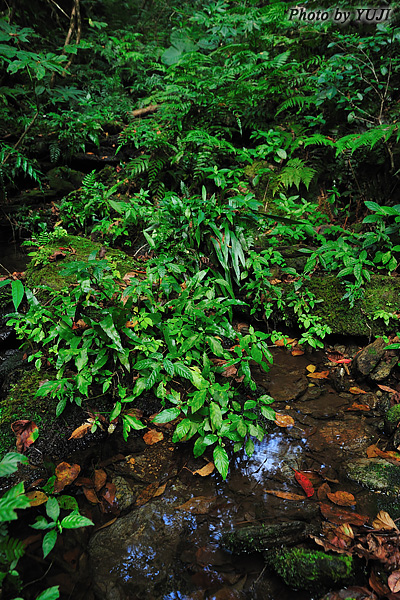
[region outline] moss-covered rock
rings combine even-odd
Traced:
[[[393,433],[397,426],[400,421],[400,404],[396,404],[390,408],[387,412],[385,416],[385,431],[389,436]]]
[[[391,313],[397,305],[400,292],[400,278],[394,278],[386,276],[372,275],[370,283],[366,284],[364,297],[355,303],[353,308],[350,308],[348,301],[342,298],[346,290],[336,276],[327,276],[314,277],[306,283],[307,288],[322,302],[316,304],[312,312],[332,329],[332,333],[337,334],[366,336],[387,334],[393,330],[394,322],[386,326],[382,319],[373,319],[379,309]],[[287,284],[282,287],[286,296],[292,290],[292,286]],[[297,320],[295,315],[288,314],[286,319],[291,320],[294,325]],[[274,316],[279,319],[279,314]]]
[[[33,420],[39,428],[42,426],[49,426],[56,421],[55,409],[58,400],[52,400],[50,397],[40,398],[35,397],[35,393],[39,387],[41,381],[49,375],[35,370],[27,370],[25,369],[14,372],[13,377],[15,382],[11,387],[9,394],[0,402],[0,457],[9,450],[15,450],[15,436],[11,429],[11,424],[15,421],[21,419]]]
[[[61,272],[68,263],[75,261],[84,261],[88,259],[89,255],[100,250],[102,244],[80,236],[67,236],[61,241],[44,246],[45,253],[40,250],[36,257],[34,257],[28,266],[26,272],[26,283],[27,287],[32,288],[42,285],[46,285],[50,287],[54,290],[59,290],[71,280],[61,275]],[[136,268],[139,263],[122,251],[111,249],[107,249],[105,258],[107,259],[111,268],[117,276],[123,277],[128,272]],[[65,257],[51,262],[49,258],[55,251],[59,250],[60,246],[71,249],[64,251]]]
[[[321,551],[311,551],[301,548],[283,548],[269,552],[266,557],[268,563],[284,580],[287,585],[296,589],[305,589],[311,591],[320,593],[329,588],[336,585],[340,585],[349,582],[353,573],[353,560],[352,556],[340,556],[330,555]]]
[[[231,532],[224,533],[221,540],[221,546],[235,554],[258,552],[279,546],[299,543],[307,538],[314,528],[303,521],[292,521],[290,522],[275,524],[263,524],[259,526],[250,526],[237,529]]]
[[[355,460],[347,464],[345,469],[348,478],[372,491],[382,492],[390,496],[397,497],[400,495],[400,466],[390,463],[383,459],[376,458],[370,459],[361,459]]]

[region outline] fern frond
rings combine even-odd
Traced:
[[[308,188],[316,172],[312,167],[307,167],[303,160],[297,158],[289,160],[278,176],[278,180],[284,187],[288,188],[293,185],[299,189],[301,182]]]
[[[397,124],[388,125],[381,125],[357,135],[353,134],[348,135],[341,138],[336,142],[336,156],[341,153],[350,149],[351,153],[363,146],[367,146],[371,149],[381,140],[387,141],[393,133],[398,131],[398,127]]]

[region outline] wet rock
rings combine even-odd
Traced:
[[[163,597],[161,594],[157,595],[157,589],[165,587],[168,581],[173,580],[174,568],[179,545],[194,522],[194,517],[186,512],[178,511],[170,504],[158,501],[153,501],[119,519],[107,528],[96,533],[92,538],[89,545],[90,566],[92,573],[95,595],[100,600],[126,600],[130,598],[140,598]]]
[[[221,543],[222,547],[236,554],[247,552],[249,553],[262,551],[282,545],[293,545],[308,538],[309,534],[313,532],[313,527],[307,524],[303,521],[292,521],[276,524],[263,524],[260,526],[249,526],[229,532],[224,532],[221,539]]]
[[[371,392],[366,393],[368,394],[363,395],[362,399],[364,404],[368,405],[372,410],[381,408],[380,407],[380,401],[379,397],[375,394]]]
[[[287,585],[296,589],[304,589],[320,593],[324,590],[338,584],[344,584],[350,580],[353,570],[353,560],[352,556],[344,556],[330,555],[321,551],[311,551],[301,548],[281,548],[268,553],[266,556],[267,563],[282,577]]]
[[[400,466],[390,463],[383,459],[376,458],[370,459],[360,459],[347,463],[345,470],[346,474],[349,479],[373,491],[378,491],[396,497],[400,494]]]
[[[386,435],[391,435],[396,429],[400,421],[400,404],[396,404],[390,408],[387,412],[385,416],[385,421],[384,428]]]
[[[310,387],[310,384],[308,388],[305,392],[298,400],[299,401],[303,402],[307,402],[315,400],[319,398],[323,392],[323,388],[314,385]]]
[[[353,367],[357,372],[363,376],[368,375],[376,367],[386,351],[384,349],[387,344],[383,339],[379,337],[372,343],[363,348],[359,354],[355,358],[353,362]]]
[[[209,600],[244,600],[248,597],[241,592],[232,588],[224,587],[219,590],[211,596],[209,596]]]
[[[351,454],[363,451],[376,439],[376,431],[365,423],[365,418],[359,416],[347,414],[345,419],[341,420],[333,420],[321,424],[313,435],[309,437],[308,442],[309,448],[313,451],[319,452],[329,448],[329,452],[333,455],[338,453],[341,457],[343,453]]]
[[[66,194],[80,187],[85,174],[67,167],[60,166],[52,169],[47,174],[48,183],[51,189],[61,194]]]
[[[389,356],[382,358],[382,359],[369,375],[370,379],[378,382],[383,381],[388,378],[391,372],[398,362],[398,356]]]
[[[299,375],[298,373],[288,373],[283,380],[277,379],[272,381],[267,388],[270,395],[277,401],[288,403],[300,397],[308,388],[308,382],[306,378],[303,374]]]
[[[127,480],[120,476],[113,476],[112,481],[116,488],[115,497],[117,501],[119,510],[124,510],[130,507],[135,501],[136,495],[127,481]]]
[[[161,473],[163,478],[177,474],[178,468],[173,460],[175,448],[170,443],[163,441],[151,446],[147,446],[141,454],[137,455],[128,455],[123,463],[118,463],[115,468],[120,474],[128,476],[138,481],[145,483],[151,483],[159,480]]]

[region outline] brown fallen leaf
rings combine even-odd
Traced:
[[[154,497],[160,486],[158,481],[155,481],[150,484],[142,490],[142,491],[138,496],[136,500],[135,505],[139,507],[144,505],[145,504]]]
[[[94,489],[85,487],[82,488],[82,489],[85,496],[88,501],[94,504],[98,504],[99,502],[99,500],[96,493]]]
[[[115,517],[111,519],[111,520],[97,528],[94,529],[94,531],[98,531],[107,527],[111,525],[116,522],[117,518],[118,517]]]
[[[305,500],[308,498],[306,496],[288,492],[285,492],[277,490],[264,490],[265,493],[270,494],[279,498],[286,499],[286,500],[301,501]]]
[[[349,387],[349,392],[356,395],[359,394],[366,394],[369,392],[365,392],[367,391],[361,389],[361,388],[353,386],[355,387]]]
[[[83,437],[91,430],[93,423],[87,421],[73,431],[71,435],[68,439],[79,439]]]
[[[307,376],[308,377],[312,379],[325,379],[329,378],[329,375],[330,373],[328,369],[327,371],[317,372],[308,373]]]
[[[388,386],[381,384],[377,384],[377,385],[380,389],[389,393],[397,393],[397,390],[394,389]]]
[[[28,492],[24,495],[29,499],[30,503],[30,506],[34,507],[43,504],[48,501],[48,496],[43,492],[39,490],[35,491]]]
[[[58,260],[62,259],[66,257],[66,253],[60,250],[57,250],[53,252],[53,254],[48,257],[48,259],[50,262],[54,262]]]
[[[354,402],[351,406],[347,408],[347,411],[362,411],[366,412],[371,410],[371,408],[369,405],[357,403],[358,402]]]
[[[116,488],[115,484],[111,482],[107,482],[104,487],[102,491],[101,490],[102,506],[104,511],[108,511],[115,512],[117,509],[115,497],[116,495]]]
[[[33,444],[39,435],[39,431],[37,425],[33,421],[29,420],[17,420],[11,424],[11,430],[15,433],[16,437],[16,447],[18,452],[24,452],[27,448]]]
[[[293,338],[288,338],[284,337],[274,342],[273,341],[274,345],[281,347],[283,346],[287,346],[295,343],[297,340]]]
[[[305,351],[300,348],[294,348],[293,350],[292,348],[291,355],[293,356],[297,356],[304,355]]]
[[[149,429],[143,437],[143,439],[147,445],[153,445],[164,439],[164,437],[163,433],[155,429]]]
[[[215,467],[214,463],[212,462],[208,462],[205,466],[192,472],[194,476],[195,474],[199,475],[202,477],[208,476],[209,475],[214,471]]]
[[[400,592],[400,571],[396,571],[392,573],[391,574],[388,579],[388,585],[391,591],[394,593]]]
[[[393,530],[399,531],[394,521],[386,511],[381,510],[377,515],[375,519],[373,520],[372,525],[374,529]]]
[[[192,498],[183,504],[176,507],[176,510],[183,510],[191,513],[196,515],[200,515],[207,514],[214,504],[215,504],[216,498],[215,496],[211,497],[205,496],[200,496]]]
[[[230,365],[230,366],[225,368],[222,372],[221,375],[224,377],[233,377],[237,374],[238,370],[234,365]]]
[[[63,462],[56,466],[55,472],[56,478],[54,485],[54,492],[58,493],[63,490],[66,486],[71,484],[78,476],[81,469],[80,465],[76,464],[70,464],[66,462]]]
[[[318,488],[317,493],[318,499],[321,501],[326,499],[328,493],[331,493],[331,489],[328,483],[326,482],[325,482]]]
[[[339,507],[329,505],[324,503],[320,503],[320,509],[323,516],[328,520],[333,523],[339,524],[349,524],[361,526],[368,522],[369,518],[368,516],[362,515],[352,512],[337,508]]]
[[[153,497],[157,497],[162,495],[164,492],[166,488],[167,484],[165,482],[163,485],[159,486],[155,493],[154,493]]]
[[[293,418],[289,415],[287,415],[276,413],[274,423],[280,427],[289,427],[293,426],[295,422]]]
[[[102,469],[96,469],[94,473],[94,487],[97,493],[105,484],[107,479],[107,475],[105,471]]]
[[[352,506],[356,504],[355,497],[350,493],[343,491],[338,491],[334,493],[327,493],[327,497],[335,504],[341,506]]]

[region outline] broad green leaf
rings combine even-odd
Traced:
[[[216,403],[214,402],[210,402],[210,416],[211,422],[214,428],[218,431],[221,426],[222,422],[222,415],[220,406]]]
[[[59,597],[59,592],[58,590],[59,586],[54,586],[52,587],[47,589],[40,593],[36,600],[57,600]]]
[[[54,521],[57,521],[58,518],[60,513],[60,508],[57,500],[54,496],[53,498],[49,498],[46,504],[46,512],[49,517],[50,518]]]
[[[121,344],[121,340],[117,330],[116,329],[111,315],[109,313],[103,320],[99,322],[99,325],[102,329],[107,335],[114,343],[117,349],[121,352],[123,352],[123,348]]]
[[[175,362],[174,365],[175,373],[179,376],[187,379],[191,381],[192,381],[193,374],[191,370],[185,365],[181,362]]]
[[[254,452],[254,448],[255,449],[253,440],[249,439],[246,442],[245,446],[245,450],[248,457],[251,457]]]
[[[11,284],[12,296],[12,300],[14,305],[15,311],[18,311],[18,309],[22,301],[24,294],[24,287],[21,281],[17,279],[12,281]]]
[[[207,397],[207,389],[196,391],[193,395],[188,401],[188,405],[192,408],[192,412],[194,413],[198,411],[204,404]]]
[[[61,521],[61,527],[64,529],[73,529],[81,527],[92,526],[95,524],[91,520],[85,517],[75,511],[68,515]]]
[[[51,551],[54,547],[57,539],[57,532],[54,528],[52,530],[46,533],[44,537],[42,543],[43,555],[44,559]]]
[[[188,433],[191,427],[191,423],[189,419],[183,419],[177,426],[174,432],[172,440],[174,443],[179,441],[183,439]]]
[[[0,478],[11,474],[18,470],[18,463],[28,464],[28,458],[20,453],[12,452],[8,452],[3,458],[0,462]]]
[[[224,480],[226,479],[229,467],[229,459],[226,450],[219,445],[217,445],[214,449],[213,453],[213,457],[215,466],[221,475]]]
[[[6,492],[0,499],[0,523],[18,519],[18,514],[14,511],[17,509],[23,509],[29,507],[30,505],[29,499],[24,494],[24,485],[22,481]]]
[[[178,408],[169,408],[171,409],[166,409],[157,415],[152,419],[153,423],[166,423],[172,421],[176,418],[181,414],[181,410]]]
[[[274,421],[276,417],[276,413],[275,412],[271,407],[267,406],[261,406],[261,412],[264,417],[270,420],[272,420]]]
[[[167,358],[164,358],[163,363],[164,368],[168,375],[172,377],[174,376],[174,366],[172,362]]]
[[[124,422],[132,429],[137,430],[139,430],[147,427],[141,423],[140,420],[135,417],[131,415],[124,414],[122,417]]]
[[[224,356],[224,350],[220,341],[209,335],[205,337],[210,347],[212,352],[217,356]]]
[[[146,389],[148,390],[152,388],[155,384],[157,381],[159,374],[159,368],[155,368],[146,380]]]

